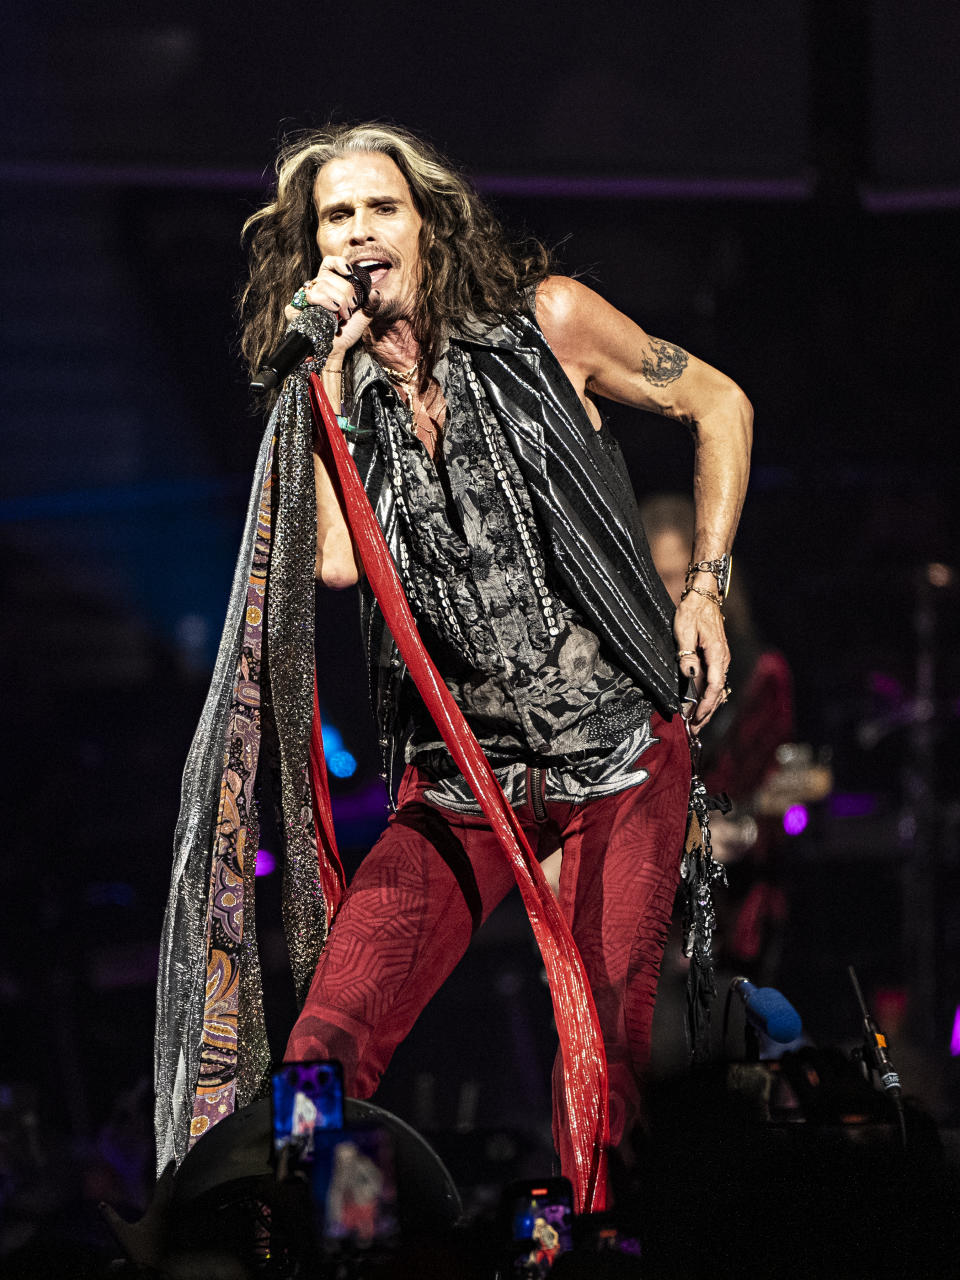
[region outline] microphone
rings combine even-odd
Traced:
[[[850,964],[848,971],[861,1010],[864,1033],[863,1057],[869,1067],[875,1071],[885,1092],[898,1104],[902,1093],[900,1077],[893,1065],[888,1050],[887,1041],[869,1012],[854,967]]]
[[[802,1034],[802,1022],[798,1013],[782,993],[773,988],[759,988],[744,977],[738,976],[731,981],[730,990],[737,994],[744,1006],[747,1020],[751,1026],[778,1044],[787,1044],[797,1039]]]
[[[263,364],[250,384],[252,390],[261,391],[272,390],[280,386],[291,370],[313,353],[313,345],[308,337],[295,330],[286,335],[274,351]],[[372,286],[371,276],[366,269],[356,264],[345,278],[351,281],[355,288],[355,310],[366,306]]]
[[[854,1051],[854,1060],[859,1060],[866,1065],[868,1078],[871,1070],[877,1073],[885,1095],[890,1099],[896,1112],[901,1139],[905,1151],[910,1146],[900,1078],[891,1061],[885,1037],[872,1017],[866,1004],[854,966],[848,964],[848,973],[861,1009],[864,1040],[862,1048]]]

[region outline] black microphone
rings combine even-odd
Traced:
[[[287,334],[261,367],[250,385],[252,390],[261,391],[273,390],[280,386],[291,370],[313,353],[313,345],[309,338],[296,330]],[[348,275],[344,277],[352,282],[355,288],[355,310],[366,306],[372,286],[371,276],[365,268],[355,264]]]
[[[731,981],[730,990],[738,995],[744,1006],[747,1019],[751,1026],[760,1031],[770,1039],[781,1044],[789,1044],[802,1034],[802,1022],[798,1013],[782,993],[773,988],[759,988],[741,975]]]

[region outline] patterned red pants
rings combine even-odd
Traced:
[[[287,1061],[331,1057],[342,1061],[347,1094],[365,1099],[373,1094],[394,1051],[425,1006],[464,954],[471,936],[514,885],[514,875],[486,819],[441,809],[421,799],[430,784],[409,767],[400,788],[398,811],[353,878],[338,913],[286,1051]],[[594,996],[608,1056],[611,1145],[618,1146],[639,1115],[639,1078],[647,1062],[656,985],[679,871],[690,780],[689,748],[680,715],[669,721],[653,717],[654,743],[637,764],[650,774],[644,784],[582,804],[547,802],[545,822],[538,822],[528,802],[516,811],[529,842],[542,858],[560,843],[563,849],[559,899],[582,956]],[[554,1070],[554,1136],[565,1172],[573,1166],[563,1108],[559,1053]]]

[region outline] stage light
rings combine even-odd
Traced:
[[[328,769],[336,778],[349,778],[356,772],[357,762],[349,751],[342,749],[327,756]]]
[[[357,768],[357,762],[351,753],[344,747],[341,733],[335,726],[324,724],[322,734],[324,751],[328,770],[336,778],[347,778],[353,776]]]
[[[951,1040],[950,1051],[952,1056],[956,1057],[960,1057],[960,1004],[956,1008]]]
[[[942,563],[936,562],[926,565],[926,577],[931,586],[943,588],[952,585],[954,578],[954,571],[952,567]]]
[[[256,870],[256,877],[268,876],[273,873],[276,868],[276,859],[273,853],[266,849],[259,849],[257,853]]]
[[[789,807],[783,815],[783,828],[787,835],[796,836],[804,831],[808,823],[808,812],[806,806],[798,803]]]
[[[872,816],[880,810],[880,797],[875,793],[845,793],[837,792],[830,798],[829,805],[831,816],[838,818],[854,818]]]

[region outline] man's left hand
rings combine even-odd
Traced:
[[[679,603],[674,620],[674,632],[680,669],[685,676],[693,676],[700,697],[689,716],[690,727],[696,734],[706,725],[716,710],[726,699],[726,674],[729,668],[730,654],[726,639],[722,615],[717,603],[694,592]]]

